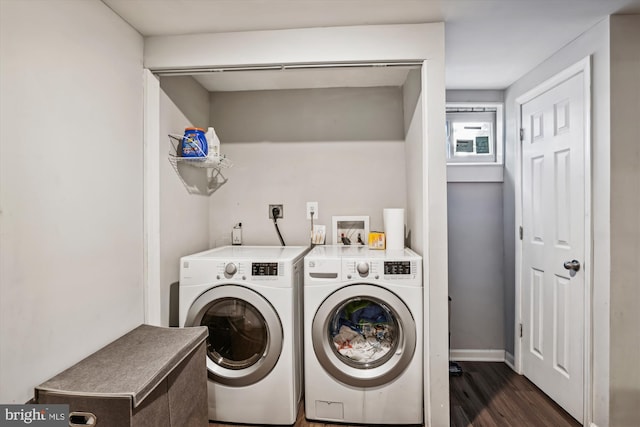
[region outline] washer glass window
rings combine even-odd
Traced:
[[[400,330],[396,315],[391,308],[381,301],[370,297],[356,297],[347,300],[335,308],[328,324],[328,338],[331,342],[331,348],[340,360],[350,366],[361,369],[368,369],[375,368],[387,362],[393,355],[398,347],[400,338]]]
[[[207,346],[207,352],[210,359],[221,367],[235,370],[244,369],[253,365],[264,355],[268,345],[269,332],[265,319],[255,307],[246,301],[235,298],[221,298],[210,305],[202,317],[201,324],[208,327],[209,331]]]

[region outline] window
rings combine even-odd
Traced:
[[[473,181],[502,181],[503,147],[503,120],[502,115],[504,106],[500,103],[447,103],[446,114],[446,133],[448,176],[448,182]]]
[[[495,162],[496,158],[495,118],[496,112],[495,111],[475,112],[447,112],[447,128],[448,162]]]

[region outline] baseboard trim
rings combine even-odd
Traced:
[[[456,361],[473,361],[496,362],[505,362],[505,351],[503,350],[463,349],[452,349],[450,352],[450,359]]]
[[[511,368],[514,372],[516,371],[515,366],[515,356],[511,353],[510,353],[505,350],[505,364]]]
[[[595,423],[591,422],[589,425],[589,427],[598,427]]]

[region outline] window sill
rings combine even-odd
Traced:
[[[447,166],[447,182],[503,182],[503,171],[504,169],[502,164],[490,163],[485,164],[479,163],[453,164],[449,163]]]

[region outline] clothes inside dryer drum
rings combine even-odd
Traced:
[[[231,298],[224,298],[213,302],[202,318],[201,324],[208,327],[209,333],[207,344],[207,352],[210,359],[220,366],[230,369],[244,369],[256,363],[263,355],[268,343],[268,328],[264,318],[254,306],[243,300]]]
[[[347,359],[348,364],[364,368],[378,366],[386,361],[393,353],[398,344],[398,324],[392,311],[382,303],[366,298],[358,298],[347,301],[336,310],[330,324],[330,336],[337,352],[342,358]]]

